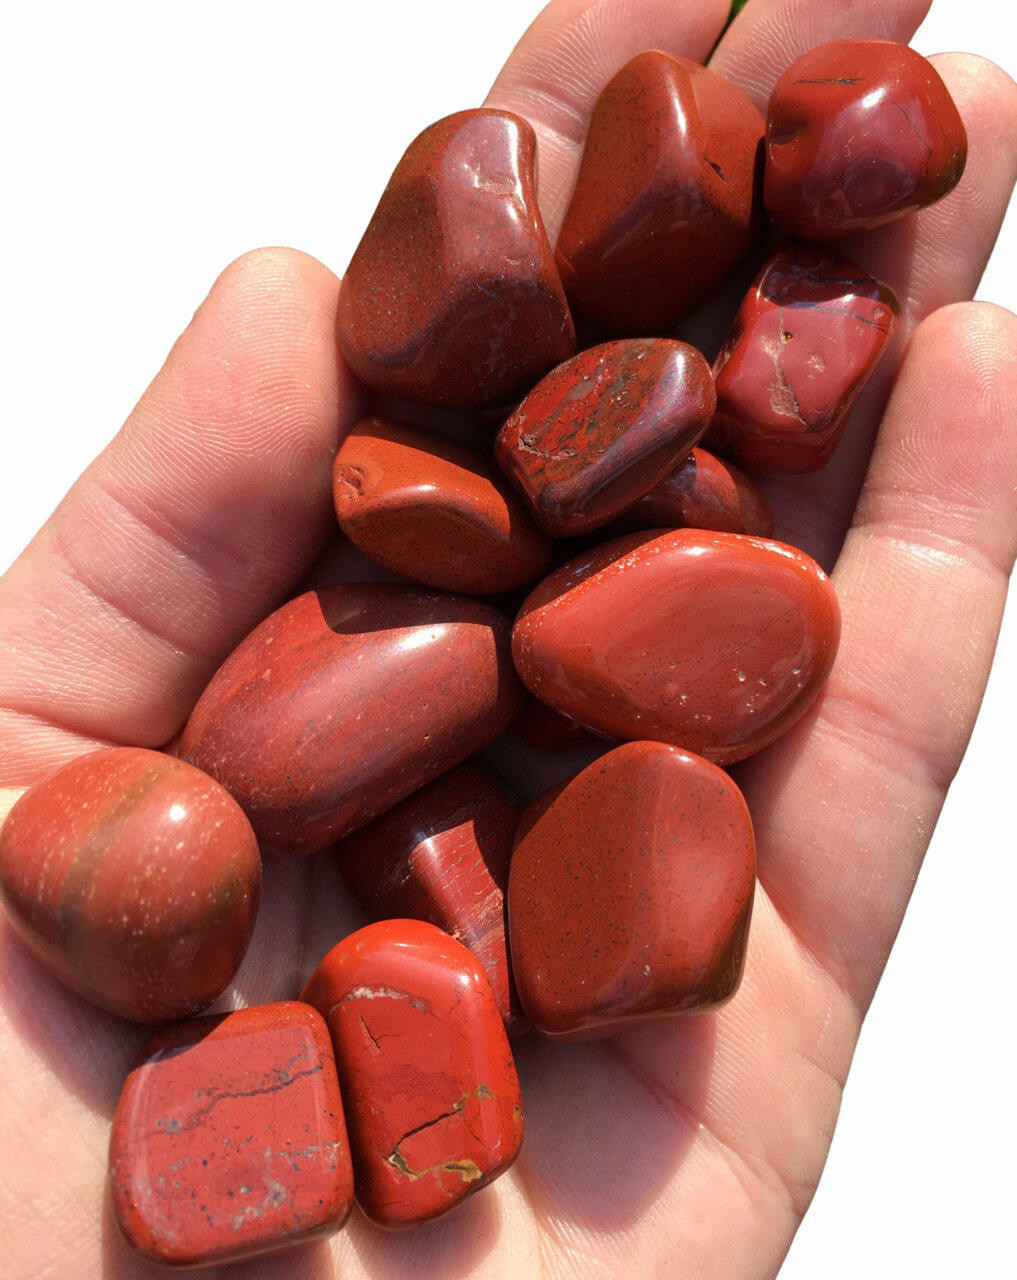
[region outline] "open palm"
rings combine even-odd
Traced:
[[[775,1275],[822,1170],[861,1019],[878,981],[949,783],[964,750],[987,678],[1017,539],[1017,318],[971,298],[1016,178],[1017,88],[989,62],[953,54],[935,60],[967,124],[971,157],[962,184],[940,205],[847,245],[847,253],[896,290],[903,303],[902,329],[825,472],[770,482],[778,534],[832,566],[845,620],[841,651],[829,683],[806,723],[738,770],[757,828],[760,879],[744,985],[716,1015],[651,1025],[595,1045],[552,1045],[531,1034],[517,1045],[528,1123],[523,1153],[510,1173],[441,1222],[407,1235],[384,1235],[356,1215],[338,1237],[225,1269],[222,1274],[283,1278],[638,1277],[757,1280]],[[334,332],[338,281],[325,267],[293,250],[249,254],[223,273],[131,418],[0,584],[0,787],[20,788],[74,755],[106,743],[167,744],[223,656],[262,616],[297,588],[333,533],[329,471],[340,437],[363,410],[362,394],[338,361]],[[121,1241],[103,1192],[109,1121],[129,1060],[147,1033],[88,1007],[42,971],[0,921],[0,1275],[141,1276],[150,1271]],[[723,27],[729,0],[554,0],[515,50],[488,101],[530,118],[539,135],[541,204],[553,239],[574,177],[589,110],[600,87],[633,55],[652,46],[702,61]],[[356,923],[329,855],[267,866],[263,908],[250,953],[221,1007],[291,997],[324,951]],[[928,8],[925,0],[752,0],[716,50],[713,63],[762,105],[781,70],[807,48],[840,35],[909,39]]]

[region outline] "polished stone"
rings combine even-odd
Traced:
[[[623,512],[611,526],[611,533],[684,527],[769,537],[773,531],[773,517],[767,502],[753,483],[737,467],[698,446],[646,494]]]
[[[546,751],[561,751],[589,745],[598,740],[588,729],[530,696],[514,726],[514,731],[530,745]]]

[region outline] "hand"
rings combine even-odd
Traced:
[[[807,722],[738,771],[757,826],[760,878],[743,987],[717,1015],[648,1026],[595,1045],[553,1046],[533,1034],[517,1046],[528,1120],[524,1152],[510,1173],[441,1222],[407,1235],[382,1235],[356,1215],[340,1235],[221,1272],[262,1277],[595,1277],[670,1276],[712,1280],[758,1280],[775,1275],[821,1172],[861,1020],[884,965],[950,780],[962,756],[987,678],[1017,538],[1017,318],[995,307],[970,303],[1014,183],[1017,86],[980,58],[951,55],[935,60],[965,119],[971,152],[963,183],[938,206],[850,244],[846,252],[896,289],[904,305],[901,334],[860,404],[833,462],[821,473],[770,483],[778,534],[835,567],[845,631],[833,677]],[[334,529],[328,478],[339,439],[361,412],[361,394],[339,362],[333,333],[338,280],[310,257],[270,249],[243,258],[224,271],[130,419],[0,583],[0,786],[20,788],[73,756],[106,743],[167,744],[220,660],[261,617],[295,590]],[[0,1151],[0,1273],[14,1280],[50,1274],[115,1277],[151,1274],[123,1245],[103,1192],[109,1122],[130,1058],[148,1033],[94,1010],[47,976],[0,922]],[[552,238],[560,223],[594,95],[620,65],[649,46],[703,60],[726,20],[729,0],[554,0],[513,52],[488,101],[528,116],[540,136],[541,201]],[[327,948],[356,923],[329,855],[267,865],[263,907],[251,951],[222,1007],[291,997]],[[909,40],[926,9],[925,0],[752,0],[718,47],[713,62],[762,104],[779,71],[806,49],[841,34]]]

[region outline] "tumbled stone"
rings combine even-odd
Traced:
[[[358,1204],[369,1219],[385,1227],[406,1227],[440,1216],[503,1172],[516,1157],[522,1140],[523,1118],[516,1071],[499,1011],[479,961],[461,944],[427,922],[394,919],[370,925],[345,939],[329,952],[305,986],[301,997],[324,1013],[332,1035],[352,1147]]]
[[[684,527],[769,537],[773,531],[773,518],[768,504],[754,484],[737,467],[698,446],[646,494],[623,512],[611,526],[611,532],[620,532]]]
[[[514,731],[530,745],[546,751],[560,751],[588,745],[598,741],[588,729],[530,696],[514,726]]]

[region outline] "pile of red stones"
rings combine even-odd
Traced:
[[[27,791],[0,835],[0,883],[9,915],[38,956],[87,999],[128,1019],[169,1022],[204,1008],[229,985],[250,938],[260,891],[260,851],[295,857],[334,846],[351,890],[377,922],[337,942],[293,1001],[172,1024],[141,1050],[112,1125],[111,1172],[115,1212],[131,1244],[155,1259],[192,1264],[246,1255],[343,1224],[354,1196],[373,1222],[399,1228],[438,1216],[505,1170],[521,1147],[523,1111],[508,1038],[531,1025],[550,1038],[600,1037],[642,1020],[711,1009],[731,995],[740,980],[754,885],[754,838],[746,805],[725,767],[767,746],[804,715],[830,670],[840,633],[837,601],[825,574],[805,553],[774,540],[767,502],[735,465],[808,472],[830,459],[851,408],[893,333],[898,306],[889,289],[825,243],[867,230],[938,200],[960,180],[967,142],[955,107],[931,65],[906,47],[879,41],[834,41],[801,58],[778,81],[767,118],[718,73],[655,51],[626,64],[600,94],[555,255],[535,202],[535,135],[526,121],[500,110],[463,111],[424,130],[399,164],[341,285],[338,342],[380,410],[346,436],[334,465],[335,509],[348,540],[400,581],[344,583],[306,592],[267,618],[224,663],[195,707],[175,756],[125,747],[83,757]],[[546,750],[607,739],[591,763],[527,807],[476,754],[519,719],[517,732]],[[744,266],[759,268],[713,365],[672,333]]]

